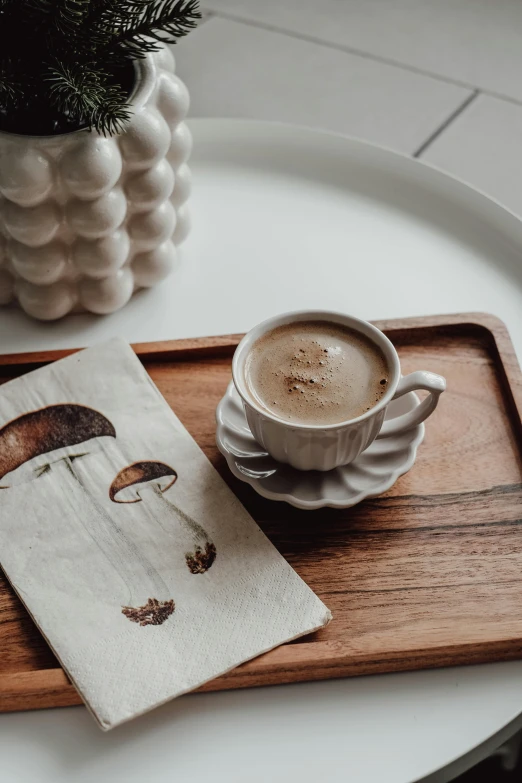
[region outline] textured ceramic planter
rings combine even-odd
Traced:
[[[175,266],[177,245],[187,236],[189,225],[185,203],[190,191],[190,170],[186,164],[191,148],[191,135],[184,121],[190,103],[187,89],[174,73],[174,58],[168,48],[136,63],[137,83],[132,99],[133,118],[122,135],[105,138],[95,132],[83,131],[53,137],[29,137],[0,133],[0,304],[7,305],[17,302],[32,317],[47,320],[58,319],[72,311],[87,311],[100,314],[110,313],[124,306],[137,289],[152,286],[165,278]]]

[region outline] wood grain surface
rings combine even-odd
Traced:
[[[201,691],[509,659],[522,658],[522,377],[505,326],[494,317],[480,314],[462,314],[377,323],[397,345],[404,372],[424,368],[445,375],[449,385],[435,414],[429,419],[415,466],[384,495],[348,510],[303,511],[258,497],[251,487],[233,479],[215,445],[215,408],[231,377],[231,358],[240,335],[134,345],[154,382],[192,435],[277,548],[333,612],[334,619],[327,628],[265,654],[204,686]],[[0,571],[0,711],[72,705],[82,701]],[[0,356],[0,383],[72,352],[54,352]]]

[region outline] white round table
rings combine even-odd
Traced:
[[[277,311],[309,307],[337,309],[368,318],[470,310],[489,310],[505,318],[519,351],[522,346],[521,306],[522,302],[522,230],[517,220],[458,183],[405,158],[338,137],[259,123],[194,120],[195,139],[193,212],[195,229],[183,249],[181,269],[157,289],[139,293],[125,309],[107,319],[76,315],[55,324],[39,324],[14,311],[0,311],[0,351],[11,352],[88,345],[117,334],[135,342],[241,331]],[[0,783],[86,783],[190,781],[194,783],[285,783],[289,780],[310,783],[320,780],[407,783],[422,779],[445,782],[482,759],[522,726],[522,661],[210,694],[188,695],[108,734],[101,733],[83,707],[0,715]]]

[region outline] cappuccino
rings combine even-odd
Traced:
[[[270,414],[287,422],[303,425],[328,426],[356,418],[370,410],[381,400],[388,388],[389,372],[384,355],[378,346],[363,334],[348,327],[327,321],[298,321],[277,327],[261,336],[252,346],[245,363],[245,384],[253,402]]]

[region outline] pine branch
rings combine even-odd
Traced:
[[[37,40],[48,52],[64,51],[64,47],[72,47],[74,51],[75,42],[80,26],[88,13],[90,5],[90,0],[23,0],[21,4],[25,5],[25,15],[34,32],[37,32],[37,39],[33,33],[33,41]]]
[[[155,2],[135,3],[135,7],[123,22],[121,31],[114,36],[111,43],[113,50],[117,48],[125,51],[127,55],[136,58],[141,58],[148,52],[159,50],[161,43],[174,43],[197,26],[198,21],[201,17],[197,0],[162,0],[159,4]]]
[[[118,86],[109,83],[109,75],[99,70],[93,70],[92,64],[77,65],[73,67],[57,62],[50,71],[46,81],[50,82],[49,96],[51,101],[62,114],[76,118],[79,123],[95,129],[105,135],[111,135],[120,131],[130,118],[130,113],[126,104],[127,96]]]
[[[145,8],[152,0],[91,0],[89,12],[84,21],[80,35],[86,38],[97,46],[108,47],[117,35],[130,24],[138,21]]]
[[[64,23],[73,26],[79,23],[87,14],[89,10],[91,0],[25,0],[25,5],[28,12],[33,16],[45,17],[55,25],[60,26]]]
[[[130,121],[131,115],[126,103],[127,97],[120,88],[114,85],[106,85],[103,98],[99,102],[92,114],[91,119],[91,126],[104,135],[114,135],[123,131],[126,124]]]
[[[87,16],[89,10],[90,0],[58,0],[55,4],[55,22],[57,29],[65,34],[74,34],[75,28],[79,27]]]
[[[129,118],[128,96],[132,86],[131,61],[157,50],[165,43],[174,43],[195,27],[200,17],[197,0],[0,0],[0,129],[24,133],[59,133],[87,126],[109,135],[120,131]]]

